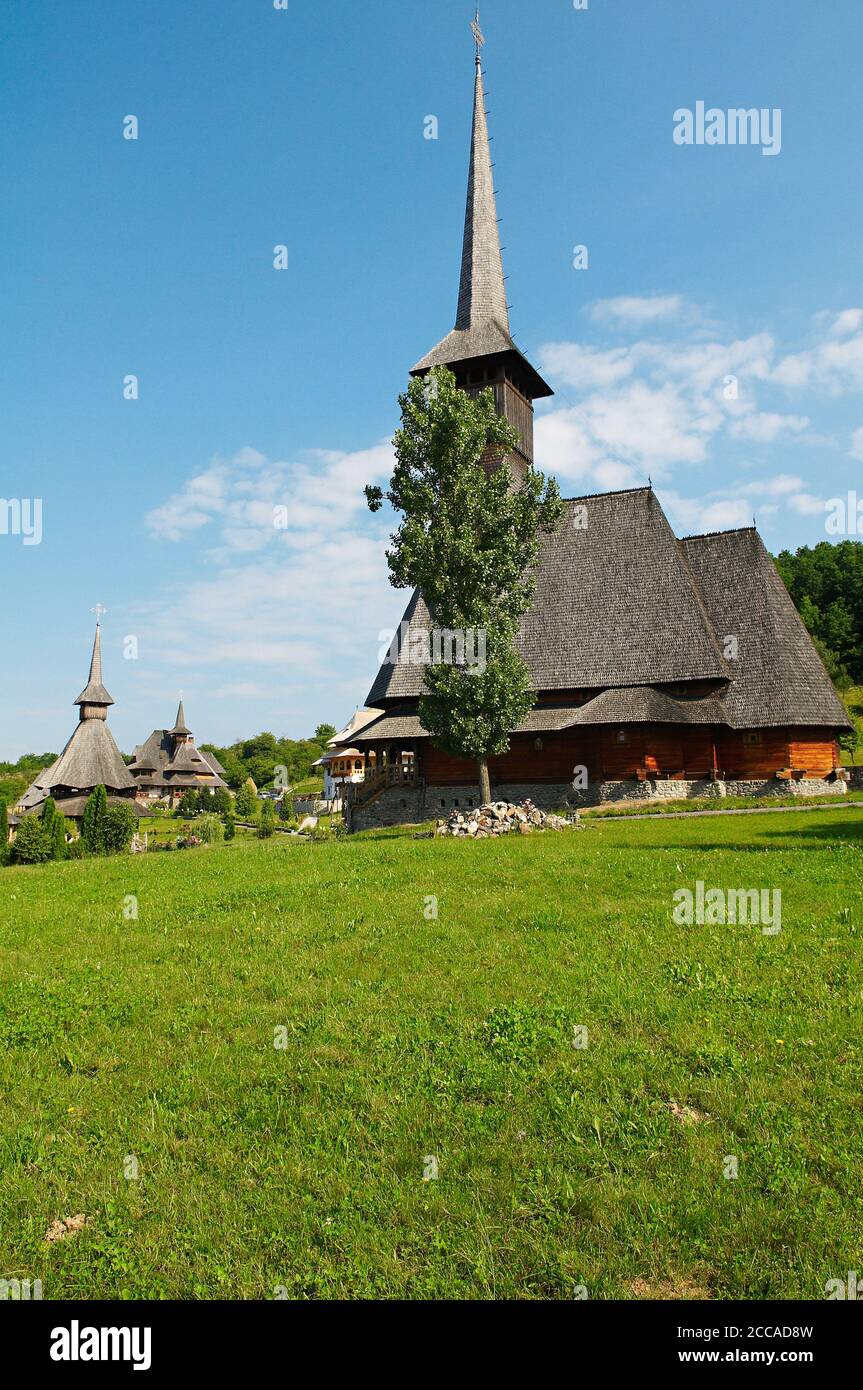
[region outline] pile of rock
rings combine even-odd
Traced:
[[[571,820],[559,815],[543,813],[529,799],[518,805],[502,801],[488,803],[467,813],[454,809],[447,820],[438,821],[435,834],[439,836],[447,835],[480,839],[514,832],[528,834],[538,830],[560,830],[578,825],[579,817],[576,811]]]

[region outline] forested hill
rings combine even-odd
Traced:
[[[775,558],[778,569],[834,681],[840,689],[863,683],[863,542],[846,540],[836,544],[822,542],[813,547],[801,547],[795,552],[783,551]]]
[[[337,731],[333,726],[324,724],[317,727],[313,736],[302,740],[278,739],[271,733],[264,732],[251,739],[238,741],[226,748],[204,743],[201,748],[213,751],[225,770],[225,779],[230,787],[236,790],[250,776],[260,791],[273,783],[276,767],[287,768],[288,783],[293,786],[308,777],[313,763],[327,750],[328,741]]]

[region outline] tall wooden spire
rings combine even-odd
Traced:
[[[477,46],[475,66],[473,119],[460,278],[455,328],[412,369],[412,375],[423,376],[434,366],[445,365],[454,372],[458,386],[473,394],[489,386],[493,389],[498,412],[516,426],[521,441],[507,462],[517,478],[533,460],[533,400],[554,394],[548,385],[520,351],[511,336],[499,234],[480,49],[484,40],[476,18],[472,26]]]
[[[474,107],[460,283],[455,329],[465,331],[477,326],[495,323],[509,334],[509,320],[497,217],[481,61],[477,52],[475,78]]]
[[[97,621],[89,672],[88,683],[74,703],[80,707],[80,719],[95,718],[105,719],[107,707],[115,703],[102,682],[101,639],[100,623]]]

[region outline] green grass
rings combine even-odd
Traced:
[[[67,863],[0,872],[0,1277],[42,1278],[45,1298],[272,1298],[280,1287],[291,1297],[568,1298],[583,1283],[592,1298],[633,1297],[634,1291],[744,1299],[822,1297],[825,1280],[861,1268],[863,1216],[863,815],[850,810],[682,821],[592,822],[583,830],[472,843],[383,833],[318,844],[277,838],[183,853]],[[699,879],[714,887],[782,887],[783,932],[768,938],[756,927],[674,926],[671,893]],[[85,1230],[50,1246],[42,1239],[52,1220],[81,1213],[91,1218]],[[672,1100],[704,1117],[686,1126],[670,1110]],[[589,1028],[587,1050],[572,1047],[573,1026]],[[422,1181],[425,1156],[437,1157],[438,1180]],[[726,1155],[739,1160],[737,1181],[722,1177]],[[138,1158],[139,1180],[124,1178],[126,1155]],[[138,896],[138,920],[123,917],[128,894]],[[438,896],[438,920],[423,916],[427,895]]]

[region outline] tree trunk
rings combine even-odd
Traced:
[[[481,757],[477,762],[479,779],[480,804],[483,805],[491,801],[491,794],[490,779],[487,760]]]

